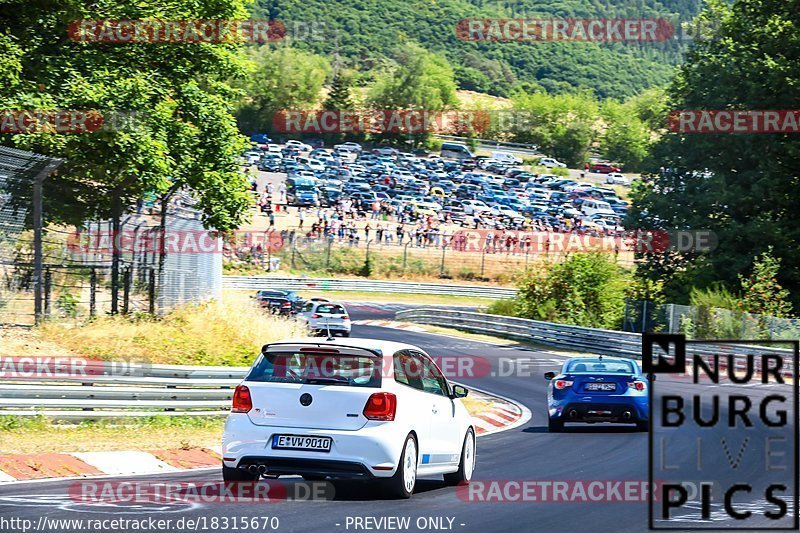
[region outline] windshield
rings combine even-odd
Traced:
[[[637,374],[633,362],[610,360],[588,359],[577,359],[569,362],[566,373],[604,373]]]
[[[317,307],[315,313],[326,314],[342,315],[347,314],[343,306],[334,304],[322,304]]]
[[[286,383],[320,384],[324,385],[331,384],[358,387],[381,387],[380,359],[376,357],[323,353],[275,352],[262,355],[248,374],[246,381]]]

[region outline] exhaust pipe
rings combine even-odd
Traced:
[[[573,409],[569,411],[569,417],[572,418],[577,418],[578,414],[578,412],[574,409]]]
[[[262,464],[263,465],[259,465],[257,469],[259,475],[264,476],[267,472],[267,466]]]
[[[258,470],[258,466],[254,465],[249,465],[247,468],[248,472],[253,475],[255,475],[259,473]]]
[[[632,415],[633,414],[629,411],[624,411],[622,415],[623,419],[627,421],[631,419]]]

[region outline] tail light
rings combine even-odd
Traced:
[[[348,315],[344,315],[341,317],[343,321],[344,319],[345,321],[350,320],[350,319]]]
[[[315,319],[323,318],[322,317],[322,316],[318,314],[314,313],[316,314],[312,314],[310,318]]]
[[[389,421],[394,421],[396,412],[397,402],[395,394],[384,392],[371,394],[363,410],[363,414],[368,420]]]
[[[564,389],[573,385],[573,381],[571,380],[556,380],[554,384],[554,387],[559,390]]]
[[[637,390],[638,391],[643,391],[645,388],[645,383],[644,381],[636,380],[637,381],[629,382],[627,384],[629,388],[633,388]]]
[[[240,385],[236,387],[233,397],[231,411],[233,413],[248,413],[252,408],[252,401],[250,392],[248,386]]]

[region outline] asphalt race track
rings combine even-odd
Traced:
[[[514,501],[492,502],[469,501],[465,488],[455,489],[438,480],[420,480],[415,495],[408,501],[383,500],[376,491],[356,485],[338,486],[335,500],[281,501],[274,503],[140,505],[90,505],[73,502],[67,493],[74,480],[0,486],[0,517],[26,518],[37,524],[41,515],[53,519],[98,519],[152,516],[159,519],[199,518],[204,522],[192,530],[235,530],[222,524],[224,519],[251,517],[278,517],[278,531],[308,532],[440,529],[487,533],[513,531],[593,531],[638,532],[649,528],[646,497],[635,502],[603,501],[564,502]],[[549,434],[546,427],[544,370],[557,370],[562,357],[546,352],[480,343],[452,337],[366,326],[353,326],[353,336],[398,340],[418,345],[434,356],[473,356],[491,361],[493,371],[477,377],[460,376],[456,381],[514,399],[532,411],[532,419],[515,429],[479,438],[475,480],[506,482],[539,480],[590,481],[647,481],[647,433],[635,432],[632,426],[596,425],[568,426],[563,433]],[[704,465],[723,485],[744,480],[757,486],[765,475],[763,445],[754,437],[743,451],[734,433],[724,433],[726,451],[706,446]],[[680,438],[670,442],[667,463],[698,455],[695,436],[715,437],[714,428],[702,433],[681,430]],[[135,478],[150,481],[221,481],[221,473],[215,470]],[[740,508],[751,510],[755,516],[774,508],[757,489],[751,495],[739,494],[735,499]],[[726,517],[719,497],[711,505],[712,519],[718,527],[738,526]],[[676,511],[689,526],[712,525],[698,522],[701,510],[697,506]],[[676,381],[662,384],[690,395],[698,391]],[[367,309],[351,309],[354,320],[376,317]],[[281,478],[281,483],[296,488],[304,484],[300,479]],[[755,400],[765,393],[755,386],[748,391]],[[411,518],[408,523],[378,520],[388,517]],[[748,527],[772,525],[764,518]]]

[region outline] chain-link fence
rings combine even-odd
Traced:
[[[753,314],[742,311],[716,308],[698,307],[675,304],[657,304],[647,301],[627,301],[623,330],[636,332],[653,331],[668,333],[684,333],[688,338],[701,339],[751,339],[794,340],[800,337],[800,320]]]
[[[51,185],[45,178],[57,164],[56,160],[0,146],[0,325],[31,325],[42,319],[91,317],[114,312],[127,313],[141,312],[158,313],[184,303],[194,302],[221,295],[222,273],[222,246],[219,237],[203,228],[199,212],[191,208],[192,201],[189,193],[180,190],[168,204],[163,220],[157,205],[142,205],[132,213],[122,216],[120,230],[114,233],[111,221],[90,221],[78,227],[58,225],[48,218],[46,205],[59,197],[59,185]],[[112,277],[112,260],[116,250],[120,262],[116,285]]]
[[[509,284],[518,273],[531,267],[538,262],[558,262],[574,252],[567,250],[564,244],[571,235],[554,233],[526,234],[518,232],[460,231],[438,233],[412,231],[400,233],[396,231],[363,231],[344,233],[316,234],[294,229],[240,232],[226,245],[225,258],[228,271],[236,273],[252,273],[256,270],[269,271],[294,271],[310,274],[337,274],[379,277],[435,277],[464,280],[482,280]],[[620,254],[612,240],[603,249],[620,265],[631,266],[632,254]]]

